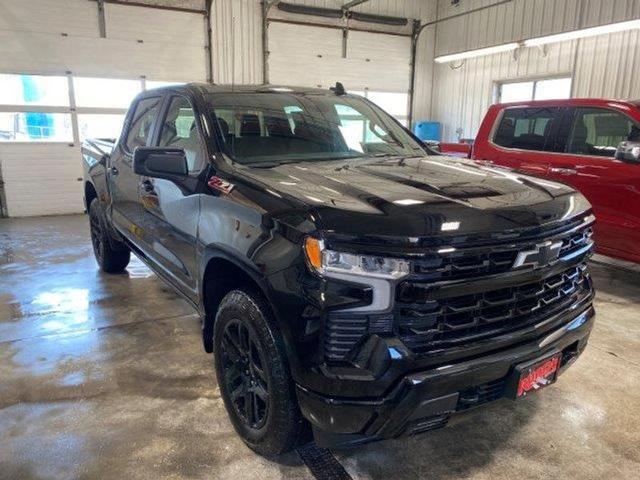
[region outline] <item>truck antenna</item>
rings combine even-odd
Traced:
[[[334,87],[330,87],[330,90],[334,92],[336,95],[341,96],[346,94],[346,90],[341,82],[336,82],[335,86]]]

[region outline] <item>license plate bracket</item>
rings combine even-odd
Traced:
[[[516,365],[508,383],[507,392],[510,397],[514,399],[523,398],[552,384],[556,381],[562,356],[562,352],[555,352],[551,354],[531,361]]]

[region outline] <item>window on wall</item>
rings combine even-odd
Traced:
[[[119,79],[84,77],[74,77],[67,75],[36,75],[0,73],[0,142],[77,142],[89,138],[105,138],[116,139],[121,131],[125,115],[132,100],[143,90],[145,83],[142,79]],[[157,81],[146,81],[146,89],[178,84],[177,82]],[[73,90],[69,89],[72,81]],[[73,138],[76,131],[78,138]]]
[[[119,108],[128,108],[131,102],[142,89],[142,84],[140,80],[113,79],[81,77],[75,77],[73,80],[77,107],[84,107]]]
[[[69,106],[68,81],[65,76],[49,76],[6,74],[0,74],[0,104],[12,105],[35,106]]]
[[[22,75],[18,74],[0,74],[0,142],[41,142],[45,141],[60,142],[73,142],[72,118],[69,105],[68,77],[62,76]]]
[[[0,142],[40,142],[44,141],[59,142],[73,142],[71,114],[59,113],[29,112],[0,112]]]
[[[395,92],[379,92],[367,90],[363,91],[350,91],[347,93],[363,96],[377,105],[399,121],[402,125],[407,126],[408,124],[408,108],[409,96],[407,93]]]
[[[122,130],[125,114],[78,114],[78,120],[79,134],[80,140],[84,140],[88,138],[92,138],[113,139],[118,138]]]
[[[518,102],[534,100],[561,99],[570,98],[572,81],[571,77],[564,77],[560,78],[543,79],[527,81],[513,82],[506,82],[498,85],[498,102],[503,103]]]

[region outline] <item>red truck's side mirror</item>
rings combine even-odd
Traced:
[[[615,154],[615,159],[623,161],[630,163],[640,163],[640,142],[624,141],[618,145]]]
[[[148,177],[175,180],[183,177],[187,175],[188,171],[186,155],[184,149],[174,148],[142,147],[137,147],[133,154],[133,169],[136,174]]]

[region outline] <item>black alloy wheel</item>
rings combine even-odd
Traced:
[[[99,216],[90,214],[90,234],[95,257],[99,265],[102,265],[104,262],[104,249],[105,247],[103,239],[104,239],[104,235],[101,224]]]
[[[89,209],[90,231],[91,240],[94,253],[97,262],[101,269],[108,273],[113,273],[122,272],[126,267],[130,260],[130,249],[123,243],[111,237],[107,229],[107,221],[99,201],[96,197],[91,203]]]
[[[269,411],[269,384],[265,369],[266,364],[264,352],[253,331],[244,323],[234,319],[227,323],[222,338],[221,351],[223,380],[227,390],[236,415],[241,419],[245,426],[258,431],[265,425]]]

